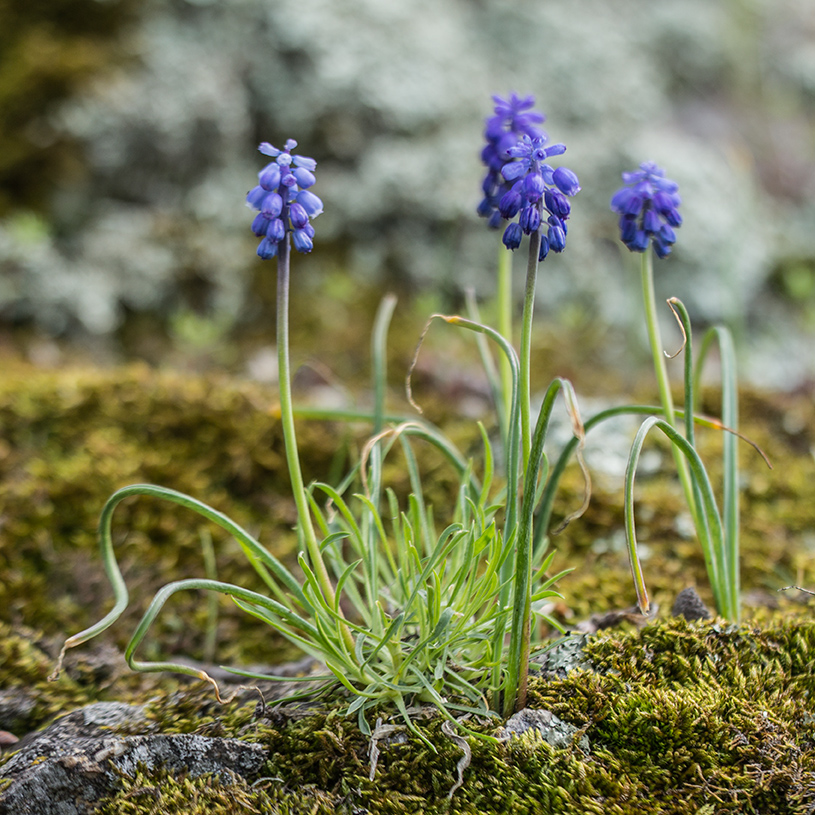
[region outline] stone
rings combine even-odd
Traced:
[[[706,620],[711,618],[711,613],[703,601],[694,587],[689,587],[682,590],[677,596],[672,609],[672,616],[677,617],[682,616],[689,621],[702,620]]]
[[[235,775],[247,778],[258,774],[265,760],[265,752],[260,745],[237,740],[186,734],[120,735],[109,728],[146,727],[144,707],[110,702],[102,702],[87,706],[60,719],[40,733],[30,735],[20,743],[21,747],[0,769],[0,782],[10,780],[10,784],[0,792],[0,815],[85,815],[92,812],[98,800],[115,792],[122,776],[134,776],[138,769],[166,768],[172,772],[196,776],[211,773],[219,775],[222,783],[229,784]]]
[[[520,736],[531,731],[535,731],[552,747],[562,749],[570,747],[572,743],[574,735],[579,732],[578,728],[562,720],[549,710],[525,708],[513,715],[499,731],[497,737],[501,740],[510,741],[513,737]],[[584,735],[578,742],[578,746],[586,753],[589,749],[589,739]]]

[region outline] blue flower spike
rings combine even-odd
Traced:
[[[291,231],[293,245],[298,252],[307,253],[313,249],[314,228],[309,222],[323,212],[322,200],[308,189],[316,182],[314,172],[317,162],[311,158],[291,154],[298,144],[295,140],[289,139],[281,151],[265,141],[257,149],[263,154],[273,159],[258,175],[259,184],[246,195],[246,202],[249,207],[259,211],[251,225],[255,235],[262,238],[256,253],[263,259],[270,259],[277,255],[279,245]]]
[[[502,239],[505,246],[513,251],[520,246],[523,234],[531,235],[546,225],[546,234],[542,235],[539,260],[543,260],[549,251],[560,252],[565,248],[566,223],[572,207],[567,199],[580,191],[578,177],[566,167],[553,168],[547,160],[567,151],[564,144],[548,144],[548,136],[534,125],[544,121],[544,115],[532,110],[534,96],[522,98],[513,93],[507,101],[495,95],[495,115],[487,120],[485,132],[487,144],[482,152],[482,159],[488,171],[483,183],[484,197],[477,210],[480,215],[489,219],[489,226],[496,229],[504,219],[509,221]]]
[[[622,178],[626,185],[617,191],[611,199],[611,209],[619,214],[619,225],[622,242],[633,252],[645,252],[651,243],[658,258],[668,257],[676,240],[675,228],[681,226],[682,218],[678,210],[681,200],[677,192],[678,186],[676,182],[666,178],[663,170],[653,162],[643,162],[637,171],[623,173]]]
[[[502,217],[498,209],[499,202],[512,186],[504,179],[501,172],[505,164],[512,160],[508,151],[515,146],[523,135],[536,139],[544,134],[535,126],[545,121],[545,115],[532,109],[535,103],[534,96],[520,97],[513,92],[507,100],[497,96],[493,96],[495,114],[486,120],[485,134],[486,144],[482,151],[481,157],[488,170],[482,186],[484,197],[478,208],[479,215],[489,219],[489,227],[498,229]]]

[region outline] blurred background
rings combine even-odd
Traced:
[[[483,172],[479,162],[484,118],[492,113],[491,94],[533,93],[551,138],[569,146],[561,162],[578,173],[583,189],[574,202],[567,250],[542,264],[538,288],[540,316],[556,334],[596,342],[601,325],[646,356],[639,323],[638,260],[620,247],[608,202],[625,170],[652,159],[680,184],[684,221],[673,256],[656,264],[658,295],[682,297],[698,327],[722,320],[736,333],[744,377],[761,386],[793,390],[815,379],[815,6],[811,0],[581,0],[355,0],[26,0],[0,0],[0,350],[46,365],[59,365],[71,352],[110,362],[138,358],[161,365],[182,347],[202,349],[234,367],[251,361],[263,379],[262,350],[271,339],[274,265],[258,261],[244,197],[264,163],[256,144],[296,138],[301,152],[318,160],[316,192],[325,202],[312,255],[293,258],[298,301],[310,327],[328,323],[344,308],[360,326],[355,297],[392,289],[413,303],[457,308],[467,286],[489,298],[500,237],[475,215]],[[516,285],[521,289],[523,259],[516,256]]]

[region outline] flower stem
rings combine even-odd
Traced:
[[[289,352],[289,314],[290,258],[289,235],[279,243],[277,269],[277,339],[281,419],[288,468],[299,521],[310,563],[328,607],[336,607],[335,593],[320,551],[309,508],[300,465],[294,423]],[[350,633],[346,626],[341,624],[341,635],[349,653],[354,654],[354,645]]]
[[[513,254],[500,243],[498,269],[497,292],[498,332],[512,344],[513,340],[512,275],[512,262]],[[511,412],[513,382],[511,364],[507,358],[501,355],[499,361],[503,402],[503,415],[507,420]],[[502,427],[504,437],[508,432],[508,427]]]
[[[659,329],[653,279],[653,252],[649,249],[642,254],[641,273],[643,297],[647,330],[663,413],[670,427],[676,428],[675,411]],[[698,534],[703,534],[703,521],[699,518],[698,509],[690,474],[686,459],[675,445],[670,445],[688,507]]]
[[[528,262],[524,296],[522,323],[520,355],[520,406],[522,450],[522,466],[524,473],[528,465],[531,445],[531,422],[530,418],[531,408],[530,380],[531,376],[531,341],[537,271],[541,240],[540,230],[536,230],[530,237]]]

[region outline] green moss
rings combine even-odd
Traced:
[[[250,733],[256,705],[262,699],[259,694],[248,702],[245,695],[238,701],[230,701],[227,694],[224,704],[217,702],[210,685],[198,683],[193,688],[185,687],[170,693],[166,692],[153,697],[147,702],[145,711],[147,721],[162,733],[191,734],[210,736],[233,736],[246,730]]]
[[[790,616],[761,627],[663,621],[630,632],[591,636],[585,649],[592,668],[576,670],[564,678],[536,677],[531,680],[529,706],[548,709],[579,729],[569,748],[557,749],[531,734],[498,745],[470,738],[472,761],[464,774],[464,785],[449,799],[462,749],[442,733],[440,717],[417,711],[414,722],[436,749],[436,753],[409,731],[382,747],[375,779],[369,780],[368,740],[343,713],[347,700],[338,695],[328,707],[314,710],[266,707],[263,719],[253,698],[221,707],[204,686],[158,693],[148,706],[148,730],[239,738],[261,743],[267,750],[268,761],[258,779],[187,778],[156,770],[123,778],[118,793],[101,804],[100,813],[263,812],[317,813],[366,811],[384,815],[407,813],[494,813],[639,815],[643,812],[688,815],[700,812],[777,813],[803,812],[815,802],[815,736],[812,730],[811,698],[815,687],[815,623]],[[36,653],[16,662],[34,666],[21,674],[25,682],[40,679],[46,667]],[[383,720],[398,722],[398,713],[382,709]],[[467,724],[494,733],[495,723]],[[577,746],[583,735],[590,741],[588,752]]]
[[[0,620],[23,622],[53,635],[91,625],[108,610],[111,596],[98,557],[95,529],[103,502],[115,489],[136,482],[152,482],[186,492],[224,511],[257,535],[280,557],[291,557],[295,543],[291,529],[295,516],[284,460],[283,444],[271,391],[227,381],[159,374],[138,366],[110,372],[22,373],[5,376],[0,388],[0,511],[4,520],[0,534]],[[123,626],[115,630],[121,648],[153,593],[175,576],[203,576],[200,518],[177,507],[150,500],[136,500],[117,509],[113,534],[134,605]],[[279,638],[224,602],[219,625],[220,659],[272,662],[287,655]],[[205,604],[195,594],[175,598],[154,632],[163,649],[201,655],[206,627]],[[328,423],[301,424],[306,478],[315,478],[330,469],[334,435]],[[219,578],[261,589],[238,546],[217,528],[212,528]]]
[[[293,514],[272,391],[223,379],[188,378],[132,367],[109,372],[9,373],[0,385],[0,630],[0,688],[24,689],[34,702],[14,728],[22,732],[98,697],[146,701],[150,728],[249,739],[267,746],[270,764],[258,786],[237,782],[226,790],[212,778],[174,778],[156,771],[125,780],[118,795],[104,804],[104,812],[339,812],[580,813],[794,812],[815,803],[815,739],[812,735],[815,635],[808,608],[780,595],[783,613],[747,608],[747,626],[692,625],[676,620],[590,638],[587,652],[594,669],[577,671],[562,679],[532,679],[529,704],[551,710],[588,737],[592,749],[555,749],[529,736],[500,746],[472,740],[473,757],[462,788],[448,801],[461,750],[442,734],[439,718],[416,718],[437,753],[406,730],[406,741],[383,747],[375,780],[369,781],[368,741],[342,712],[349,700],[340,698],[323,710],[255,719],[256,698],[220,706],[208,689],[127,674],[101,683],[90,662],[53,684],[45,681],[54,664],[35,638],[11,633],[21,620],[59,637],[95,621],[109,607],[110,597],[97,552],[94,530],[102,504],[112,490],[135,481],[152,481],[193,494],[232,515],[285,558],[293,550]],[[806,399],[744,395],[743,431],[761,445],[776,466],[772,472],[745,446],[742,548],[745,589],[773,589],[794,580],[815,587],[815,566],[805,538],[815,527],[815,490],[810,449],[815,442]],[[176,507],[140,499],[121,507],[114,528],[135,610],[107,639],[120,649],[153,592],[170,579],[203,574],[198,520]],[[634,599],[625,550],[613,542],[622,525],[620,493],[597,486],[589,512],[558,537],[559,567],[577,567],[560,585],[575,616],[630,605]],[[639,528],[652,547],[644,566],[650,591],[665,609],[678,590],[693,582],[710,599],[699,546],[679,535],[674,522],[682,501],[673,478],[658,475],[638,483]],[[169,606],[143,656],[194,655],[203,648],[207,609],[200,596],[192,594]],[[218,661],[273,661],[283,655],[269,630],[225,604],[220,612]],[[307,478],[326,476],[337,446],[332,427],[312,421],[298,426]],[[251,584],[251,573],[237,547],[214,534],[220,578]],[[562,515],[580,502],[583,484],[578,473],[568,474],[558,506]],[[444,469],[429,455],[420,464],[440,477],[433,502],[445,505]],[[705,432],[700,442],[713,461],[720,437]],[[465,426],[453,429],[466,442]]]
[[[588,653],[596,670],[575,672],[561,680],[534,679],[530,688],[530,704],[549,709],[587,734],[592,748],[587,755],[576,747],[560,750],[528,736],[499,747],[472,740],[473,759],[462,788],[455,793],[449,812],[610,813],[664,812],[693,813],[714,800],[717,811],[782,813],[815,799],[815,781],[807,780],[815,762],[815,738],[803,723],[811,720],[809,700],[814,678],[810,654],[815,644],[815,623],[791,620],[763,629],[709,624],[692,626],[681,620],[650,625],[640,632],[591,638]],[[454,780],[458,749],[441,735],[439,719],[416,721],[439,752],[434,756],[416,737],[383,750],[374,783],[367,781],[366,742],[348,721],[334,711],[291,722],[267,734],[272,773],[335,792],[357,790],[356,804],[374,812],[447,812],[446,795]]]
[[[336,811],[333,797],[317,791],[299,790],[295,792],[281,788],[278,782],[267,781],[251,785],[236,777],[228,784],[222,779],[209,774],[194,778],[183,776],[177,777],[165,771],[146,772],[142,771],[133,778],[124,778],[121,793],[100,802],[95,812],[99,815],[140,815],[146,812],[160,812],[167,815],[236,815],[241,812],[250,815],[263,813],[328,815]]]

